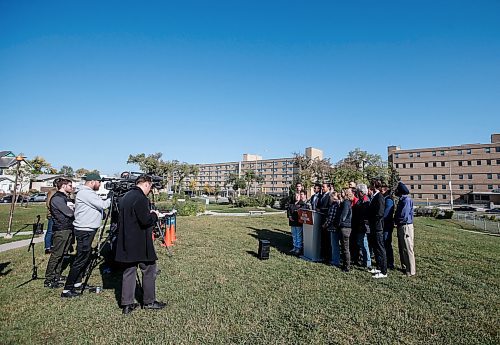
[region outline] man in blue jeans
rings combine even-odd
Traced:
[[[44,241],[45,249],[45,254],[50,254],[51,252],[52,240],[53,231],[52,227],[54,222],[50,212],[50,201],[52,197],[57,191],[57,183],[60,179],[61,178],[56,178],[53,182],[53,186],[54,188],[48,191],[47,196],[46,202],[47,212],[47,218],[48,222],[47,229],[45,235]]]
[[[383,183],[382,185],[381,192],[383,193],[385,201],[384,220],[384,227],[383,236],[385,248],[386,252],[387,264],[388,269],[394,269],[394,257],[392,243],[392,237],[394,226],[394,201],[392,197],[391,191],[387,184]]]

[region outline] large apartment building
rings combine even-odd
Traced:
[[[261,192],[267,194],[279,196],[288,194],[288,191],[297,172],[293,163],[294,157],[283,158],[263,159],[261,156],[253,154],[243,154],[243,159],[240,161],[236,161],[219,163],[197,164],[199,168],[199,173],[196,178],[197,188],[202,190],[205,186],[212,187],[219,186],[222,192],[231,192],[232,190],[230,185],[226,187],[226,182],[230,174],[235,174],[243,178],[246,171],[252,170],[258,175],[262,175],[264,179],[263,183],[253,183],[250,187],[250,194]],[[310,147],[305,149],[305,156],[312,158],[323,159],[323,151],[318,149]]]
[[[479,203],[498,202],[500,194],[500,134],[491,134],[491,144],[466,144],[457,146],[410,149],[402,149],[397,146],[388,146],[388,161],[398,172],[402,181],[408,186],[413,197],[416,202],[443,203],[450,203],[452,199],[457,203]]]

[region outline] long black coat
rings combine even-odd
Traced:
[[[116,261],[129,263],[138,262],[156,261],[157,257],[155,251],[152,238],[152,233],[153,227],[157,220],[156,214],[150,212],[149,201],[141,189],[137,187],[133,187],[130,191],[125,194],[120,201],[119,208],[119,225],[116,248]]]
[[[382,232],[384,227],[384,222],[385,200],[383,196],[379,191],[373,198],[370,202],[369,209],[369,221],[371,232]]]

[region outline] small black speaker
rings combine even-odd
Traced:
[[[270,247],[270,242],[267,240],[259,240],[258,258],[262,260],[266,260],[269,259]]]

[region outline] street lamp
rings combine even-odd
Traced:
[[[21,162],[24,161],[25,156],[18,155],[15,159],[17,164],[15,177],[14,190],[13,197],[11,201],[11,205],[9,215],[8,227],[7,232],[5,238],[12,238],[11,229],[15,204],[17,200],[17,186],[20,167]]]

